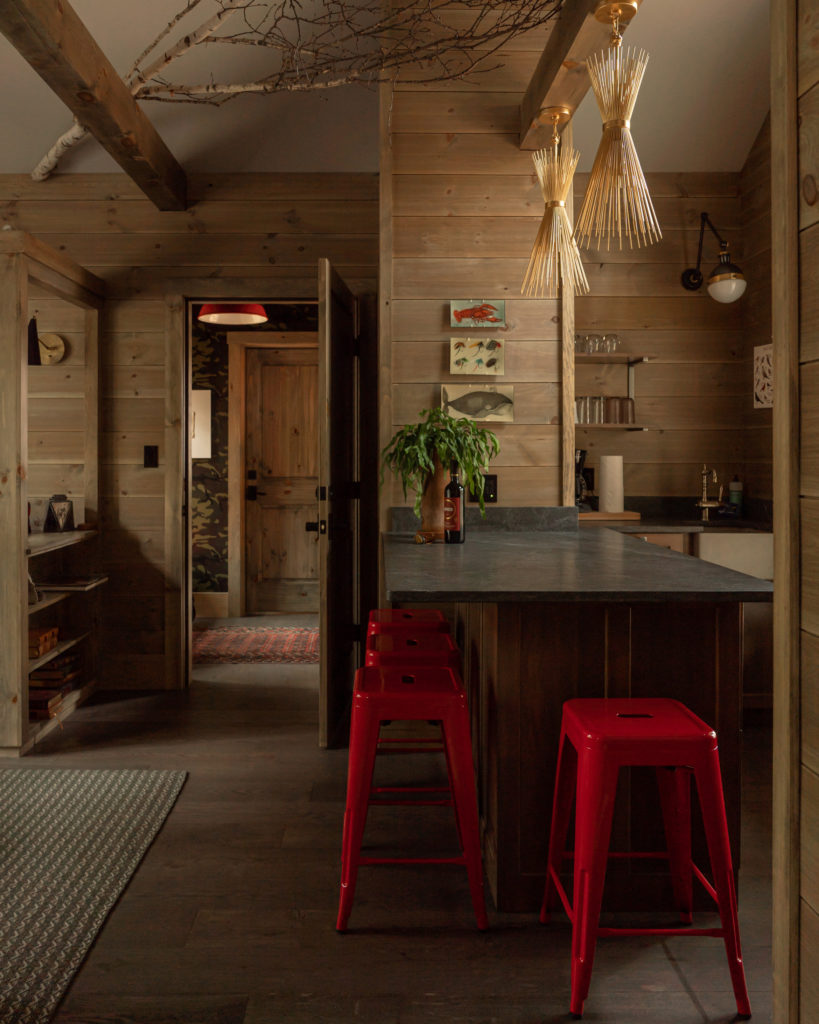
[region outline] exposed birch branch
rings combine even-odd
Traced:
[[[558,14],[564,0],[463,0],[455,7],[450,0],[292,0],[207,0],[218,8],[191,31],[184,32],[149,63],[144,63],[203,0],[189,0],[135,60],[125,79],[133,96],[144,100],[220,105],[239,95],[318,90],[397,79],[409,83],[455,80],[496,66],[487,60],[512,38],[544,25]],[[199,46],[220,46],[264,47],[275,56],[275,67],[256,80],[233,82],[217,81],[215,73],[205,82],[168,81],[161,73],[176,60]],[[53,172],[62,156],[88,133],[77,123],[56,141],[31,174],[35,180],[44,180]],[[216,34],[233,14],[241,20],[241,26],[229,34]]]

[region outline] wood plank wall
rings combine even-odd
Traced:
[[[101,343],[101,519],[104,562],[111,579],[106,592],[102,644],[102,685],[112,688],[162,688],[178,681],[166,672],[165,643],[167,573],[180,553],[165,551],[166,499],[181,494],[182,482],[165,464],[166,395],[174,383],[166,379],[166,295],[176,293],[196,298],[229,297],[235,280],[236,295],[262,298],[317,298],[317,258],[327,255],[355,290],[376,290],[378,225],[378,176],[366,174],[273,174],[190,176],[191,207],[183,213],[158,212],[125,175],[60,175],[40,185],[21,175],[0,176],[0,223],[31,232],[107,281],[111,295],[104,310]],[[53,397],[32,424],[37,495],[49,496],[72,469],[49,464],[49,447],[62,423],[70,433],[80,422],[80,408],[57,417],[57,405],[76,400]],[[41,314],[40,328],[73,337],[76,325],[69,319]],[[159,469],[143,469],[143,445],[159,445]],[[73,356],[60,366],[70,372]]]
[[[627,496],[698,497],[703,463],[716,470],[727,494],[727,481],[742,470],[744,447],[743,411],[745,403],[741,303],[726,305],[713,302],[704,286],[694,293],[684,290],[679,279],[684,268],[696,265],[701,211],[707,211],[716,225],[731,238],[736,259],[741,257],[741,215],[737,174],[646,174],[663,234],[661,243],[640,249],[582,251],[592,292],[575,300],[577,333],[617,333],[626,352],[649,355],[652,360],[637,367],[635,378],[635,420],[650,429],[642,433],[577,429],[576,445],[589,451],[587,465],[597,466],[601,454],[624,455],[624,489]],[[577,367],[577,394],[625,395],[626,372],[622,367],[589,365]],[[703,273],[705,277],[718,261],[714,236],[704,239]],[[575,186],[576,210],[582,200],[588,175],[577,175]]]
[[[530,155],[518,149],[519,104],[550,30],[546,27],[518,38],[498,56],[507,66],[475,77],[472,82],[433,83],[423,86],[400,86],[386,98],[382,146],[382,192],[391,198],[392,249],[382,248],[382,260],[391,265],[381,279],[391,283],[387,318],[382,318],[382,340],[392,338],[381,367],[391,364],[390,413],[384,417],[382,445],[397,427],[417,420],[421,409],[439,405],[442,382],[515,385],[515,421],[511,424],[488,423],[501,440],[501,453],[491,466],[499,480],[499,505],[560,505],[560,329],[558,300],[521,299],[520,286],[543,206]],[[507,327],[496,335],[506,341],[506,374],[500,378],[449,375],[449,338],[471,332],[449,328],[449,299],[479,300],[506,299]],[[404,504],[400,487],[394,482],[384,490],[382,501],[386,506]]]
[[[742,477],[747,499],[772,500],[772,410],[753,408],[753,347],[771,344],[771,137],[770,118],[766,118],[740,175],[740,188],[743,252],[741,265],[748,283],[746,293],[741,301],[744,351],[743,392],[746,402],[743,419],[745,434],[745,463]]]
[[[493,466],[499,477],[499,505],[552,505],[561,503],[559,308],[557,300],[521,299],[520,286],[544,207],[529,153],[519,151],[517,132],[520,99],[548,30],[526,35],[502,55],[508,66],[472,82],[401,86],[385,96],[382,144],[382,192],[391,211],[392,245],[382,249],[382,279],[391,289],[382,319],[383,366],[391,370],[391,386],[383,401],[392,405],[382,424],[382,445],[399,426],[417,419],[420,409],[440,402],[440,383],[495,383],[515,385],[515,424],[487,424],[497,431],[502,449]],[[716,468],[723,482],[742,472],[745,453],[742,315],[740,306],[721,306],[702,293],[686,293],[679,282],[682,269],[696,263],[700,211],[704,209],[730,234],[738,260],[742,254],[739,174],[648,174],[664,234],[662,244],[643,250],[584,253],[592,294],[575,302],[578,332],[616,331],[628,349],[657,357],[637,370],[637,416],[652,429],[644,434],[577,430],[577,446],[589,448],[589,464],[596,465],[600,452],[625,456],[627,494],[697,497],[703,461]],[[458,333],[449,328],[448,299],[506,299],[507,327],[497,335],[507,340],[506,373],[502,378],[449,376],[448,339]],[[578,394],[626,394],[625,370],[587,365],[578,369]],[[382,495],[382,505],[407,505],[394,481]],[[576,204],[585,189],[587,175],[577,175]]]
[[[799,4],[798,56],[799,194],[799,292],[800,434],[801,602],[801,885],[800,1023],[819,1019],[819,987],[816,969],[819,934],[819,715],[816,708],[819,702],[819,208],[817,184],[819,180],[819,5],[815,1]]]

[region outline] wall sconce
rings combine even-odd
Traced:
[[[681,276],[681,282],[684,288],[694,291],[700,288],[703,282],[701,267],[704,231],[707,224],[719,243],[719,263],[707,278],[707,289],[712,298],[721,303],[731,303],[740,298],[746,290],[747,282],[740,268],[731,261],[727,242],[721,238],[706,212],[702,212],[699,239],[697,262],[696,267],[686,269]]]
[[[232,326],[243,326],[259,324],[267,322],[268,318],[263,306],[259,304],[241,303],[225,304],[203,303],[196,320],[210,324]]]

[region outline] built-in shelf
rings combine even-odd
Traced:
[[[26,555],[33,557],[62,548],[85,542],[97,535],[97,530],[77,530],[58,533],[49,533],[29,534],[27,538]]]
[[[64,600],[69,596],[68,592],[62,591],[55,591],[48,594],[35,603],[28,606],[28,614],[31,615],[44,609],[54,605]]]
[[[611,363],[631,366],[646,362],[653,358],[652,356],[619,352],[613,353],[575,353],[575,362],[591,364],[606,364]]]
[[[60,642],[53,648],[45,654],[36,659],[29,661],[28,668],[29,674],[46,664],[62,653],[77,645],[91,635],[91,631],[89,630],[75,637]]]
[[[613,423],[578,423],[574,425],[576,430],[583,430],[587,429],[600,430],[642,431],[648,431],[650,427],[635,424]]]
[[[47,719],[29,719],[26,741],[20,752],[23,754],[29,751],[37,742],[54,729],[61,726],[63,721],[82,703],[91,695],[95,688],[97,681],[91,681],[64,696],[59,709],[54,717]]]
[[[108,576],[101,574],[96,574],[92,576],[60,579],[54,581],[34,582],[37,589],[43,591],[72,592],[76,593],[83,592],[88,592],[108,582]]]

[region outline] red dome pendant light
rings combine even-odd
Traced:
[[[214,325],[233,326],[242,326],[255,325],[267,322],[268,317],[262,305],[249,303],[227,303],[221,304],[207,303],[202,305],[197,317],[198,321]]]

